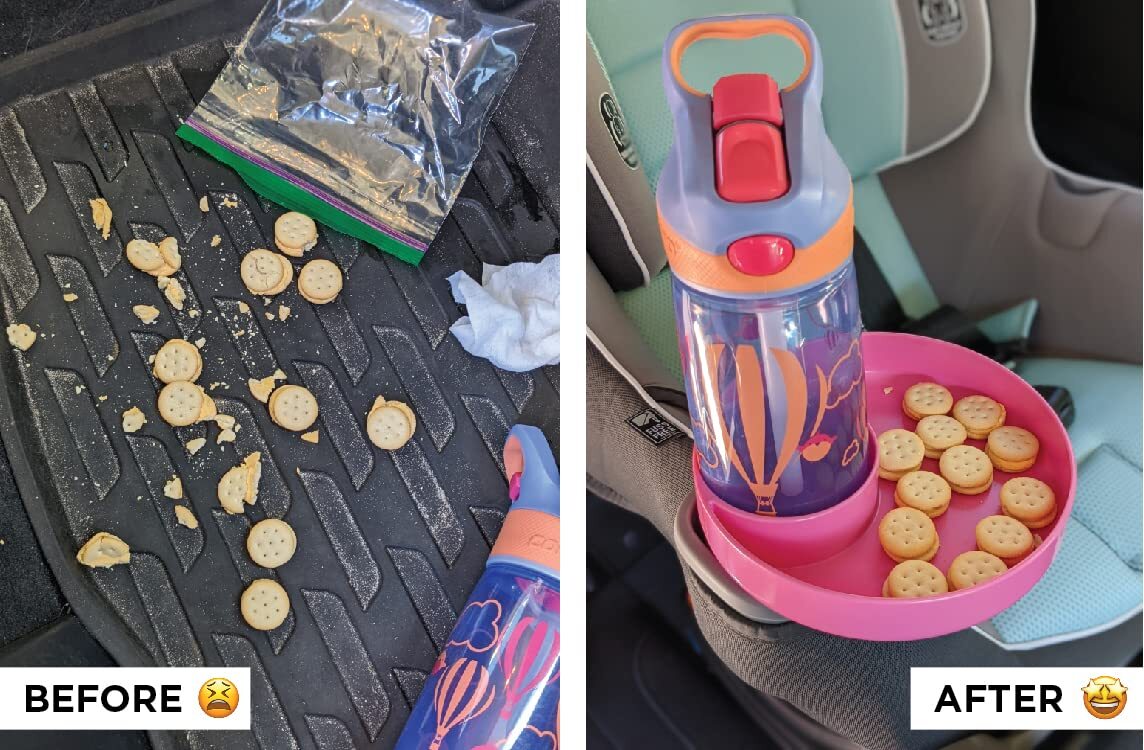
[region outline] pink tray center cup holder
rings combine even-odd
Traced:
[[[904,334],[868,333],[861,336],[870,432],[867,478],[853,495],[830,508],[807,516],[779,517],[755,515],[722,502],[707,488],[694,464],[696,507],[707,545],[723,570],[750,596],[789,620],[835,635],[871,640],[913,640],[944,635],[982,623],[1017,601],[1042,577],[1056,553],[1072,508],[1076,483],[1076,465],[1067,433],[1049,404],[1028,384],[1007,368],[973,351],[938,340]],[[976,548],[975,526],[984,517],[1001,513],[999,496],[1002,483],[1017,476],[1036,477],[1049,485],[1056,495],[1058,512],[1055,522],[1033,532],[1038,546],[1003,575],[969,589],[918,599],[893,599],[882,596],[882,585],[895,563],[883,551],[877,536],[877,522],[894,506],[894,482],[877,477],[876,434],[892,428],[914,429],[917,423],[903,414],[900,400],[908,387],[920,381],[934,381],[949,388],[955,399],[981,393],[1000,401],[1007,409],[1006,424],[1026,428],[1038,436],[1041,446],[1037,461],[1029,470],[1013,474],[995,471],[991,490],[975,497],[954,493],[948,511],[934,520],[941,545],[932,562],[945,574],[957,555]],[[920,468],[938,473],[937,460],[925,458]],[[966,442],[984,450],[985,441],[971,439]]]
[[[877,443],[871,428],[866,458],[868,464],[863,482],[852,495],[822,511],[800,516],[772,516],[750,513],[722,501],[710,489],[700,474],[698,453],[693,451],[693,471],[697,508],[705,534],[709,525],[718,524],[721,533],[729,535],[760,560],[780,568],[794,567],[825,560],[851,545],[872,522],[878,503]]]

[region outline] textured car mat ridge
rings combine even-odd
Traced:
[[[0,432],[37,537],[67,599],[85,625],[120,664],[250,666],[256,699],[251,734],[152,732],[158,748],[392,746],[459,608],[480,573],[508,503],[499,447],[515,421],[538,423],[555,445],[559,380],[555,368],[511,374],[467,355],[447,330],[461,313],[445,279],[459,269],[479,277],[480,264],[535,260],[558,249],[556,165],[535,150],[518,160],[519,123],[512,118],[543,85],[555,92],[558,2],[523,2],[510,12],[538,22],[538,32],[488,131],[489,136],[459,201],[421,265],[415,268],[324,228],[310,257],[330,258],[347,273],[338,303],[314,307],[290,288],[267,306],[244,288],[237,273],[240,254],[266,243],[280,210],[254,196],[233,172],[174,138],[174,129],[224,65],[233,36],[181,47],[172,40],[193,37],[158,25],[152,33],[172,39],[168,54],[0,106],[0,307],[5,323],[26,322],[40,333],[29,352],[0,346]],[[235,444],[217,445],[215,425],[173,429],[159,419],[148,359],[165,338],[205,339],[201,383],[241,427]],[[316,446],[276,427],[246,388],[247,377],[265,377],[276,367],[314,392],[321,406]],[[184,311],[173,310],[152,279],[122,261],[122,249],[131,238],[175,235],[185,260],[177,277],[188,293]],[[376,449],[364,436],[363,415],[378,394],[410,403],[420,427],[411,443],[390,454]],[[260,634],[243,623],[237,607],[242,588],[256,576],[279,579],[291,596],[291,617],[275,631]],[[248,526],[264,517],[286,517],[299,535],[296,559],[273,572],[255,566],[244,552]],[[222,513],[215,494],[218,478],[252,449],[264,451],[259,501],[243,517]],[[82,569],[73,558],[79,545],[100,529],[118,534],[133,546],[132,563],[105,570]],[[200,525],[195,531],[177,524],[161,485],[177,472]],[[115,212],[107,242],[93,230],[87,199],[103,196]],[[77,42],[73,58],[56,47],[44,59],[51,65],[81,65],[91,46]],[[122,433],[120,414],[139,405],[149,422],[133,435]],[[153,304],[162,314],[146,326],[131,313],[134,304]],[[207,446],[191,457],[184,446],[192,437],[207,437]],[[278,304],[292,308],[286,321],[277,319]]]

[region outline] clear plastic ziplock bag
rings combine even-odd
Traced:
[[[178,130],[178,135],[236,170],[253,189],[269,199],[413,263],[419,262],[449,211],[477,155],[494,104],[509,83],[534,29],[532,24],[472,10],[467,3],[430,0],[271,0],[259,15],[231,59],[193,113]]]

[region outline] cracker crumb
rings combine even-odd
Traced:
[[[188,311],[188,316],[192,318],[197,318],[200,314],[199,310],[195,309],[192,309]]]
[[[21,323],[15,323],[7,326],[6,330],[9,342],[13,346],[23,351],[27,351],[35,342],[37,335],[27,324]]]
[[[267,297],[262,297],[263,303],[264,306],[269,306],[271,303],[271,298]]]
[[[105,241],[109,239],[112,216],[112,212],[108,204],[104,198],[99,198],[95,199],[88,199],[92,214],[92,220],[95,227],[100,230],[102,238]]]
[[[180,505],[175,505],[175,511],[176,519],[179,524],[191,529],[198,529],[199,523],[195,515],[188,507]]]
[[[79,395],[84,390],[84,386],[80,385],[75,386],[75,391],[76,395]]]
[[[183,310],[186,294],[178,280],[173,278],[165,277],[159,278],[159,286],[169,303],[177,310]],[[169,282],[164,285],[163,280]]]
[[[291,308],[285,305],[279,305],[278,312],[278,317],[280,321],[285,321],[289,316],[291,312]]]
[[[250,313],[250,308],[248,304],[243,301],[239,301],[238,308],[241,313],[248,314]]]
[[[170,277],[161,276],[157,278],[157,285],[160,290],[165,290],[170,283]]]
[[[201,437],[189,440],[186,445],[186,449],[190,455],[194,455],[206,444],[206,439]]]
[[[220,246],[222,240],[220,235],[214,234],[210,240],[210,244],[211,248]]]
[[[124,432],[133,433],[139,430],[147,421],[145,415],[138,407],[134,406],[122,413],[122,428]]]
[[[319,434],[317,430],[312,431],[304,433],[300,436],[302,440],[316,445],[319,441]]]
[[[209,204],[208,197],[204,195],[200,198],[199,203],[199,207],[201,212],[205,213],[209,212]]]
[[[164,495],[169,498],[177,500],[183,498],[184,494],[181,479],[176,475],[165,483],[164,488]]]
[[[893,392],[894,388],[892,386],[888,386],[883,388],[883,392],[885,395],[889,395]]]
[[[236,337],[240,337],[244,335],[245,335],[245,331],[240,329],[236,329],[234,332],[234,336]]]
[[[259,401],[266,404],[275,386],[275,379],[271,376],[263,379],[256,379],[252,378],[248,379],[248,387],[252,395]]]
[[[224,196],[220,203],[221,206],[227,208],[237,208],[239,204],[234,194],[231,194]]]
[[[148,363],[150,364],[154,364],[154,363],[156,356],[151,354],[148,358]]]
[[[204,348],[207,342],[205,337],[201,337],[195,340],[194,345],[200,350]]]
[[[266,312],[265,315],[266,319],[272,321],[274,320],[274,316],[271,312]]]
[[[78,295],[74,293],[67,293],[63,295],[64,301],[69,303],[78,300]]]
[[[109,396],[105,395],[101,395],[99,396],[98,397],[98,401],[103,402],[107,400]]]
[[[145,324],[150,324],[154,322],[159,315],[159,310],[155,307],[150,305],[141,304],[132,306],[132,311],[139,320]]]
[[[224,429],[219,434],[216,441],[216,444],[220,444],[228,442],[232,443],[236,440],[236,435],[234,431],[229,429]]]

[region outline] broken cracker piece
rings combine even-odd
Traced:
[[[302,434],[301,437],[302,440],[316,445],[319,441],[319,432],[316,430],[308,432]]]
[[[155,306],[140,304],[132,307],[133,312],[139,320],[145,324],[150,324],[154,322],[159,315],[159,311]]]
[[[238,308],[241,313],[248,314],[250,313],[250,308],[248,304],[243,301],[239,301]]]
[[[278,312],[278,317],[280,321],[285,321],[290,314],[291,310],[289,306],[283,305],[279,305]]]
[[[200,198],[199,203],[199,207],[201,212],[205,213],[209,212],[209,204],[208,197],[204,195]]]
[[[889,395],[893,392],[894,388],[892,386],[888,386],[883,388],[883,392],[885,395]]]
[[[164,486],[164,495],[169,498],[177,500],[182,499],[184,495],[181,479],[176,475],[166,482]]]
[[[80,548],[76,556],[79,563],[86,566],[106,568],[116,565],[130,562],[130,547],[120,538],[107,532],[97,532]]]
[[[215,443],[220,445],[227,442],[232,443],[236,440],[236,435],[234,431],[230,429],[224,429],[220,431]]]
[[[214,418],[217,425],[222,429],[226,430],[233,429],[236,421],[235,417],[227,414],[219,413]]]
[[[253,396],[262,403],[267,403],[269,397],[275,386],[274,378],[271,376],[263,379],[248,379],[248,387]]]
[[[217,234],[212,236],[210,243],[210,247],[218,247],[221,243],[221,236]]]
[[[95,199],[88,199],[92,214],[92,220],[95,227],[100,230],[102,238],[105,241],[109,239],[112,216],[112,212],[108,204],[104,198],[99,198]]]
[[[13,346],[23,351],[27,351],[35,342],[37,335],[27,324],[21,323],[15,323],[7,326],[6,330],[9,342]]]
[[[134,406],[122,413],[122,427],[125,433],[133,433],[139,430],[147,421],[145,415],[138,407]]]
[[[65,293],[63,296],[63,300],[70,303],[78,300],[78,295],[74,293]]]
[[[271,313],[267,312],[266,311],[265,316],[267,320],[274,320],[274,315]]]
[[[177,310],[183,310],[186,294],[178,280],[173,278],[165,277],[159,279],[159,286],[169,303]],[[165,280],[167,283],[161,283]]]
[[[205,438],[200,437],[189,440],[186,445],[186,449],[190,455],[194,455],[207,443]]]
[[[180,505],[175,505],[175,513],[176,519],[179,524],[191,529],[198,529],[199,523],[195,515],[188,507]]]
[[[261,474],[261,452],[256,451],[247,455],[242,464],[247,473],[246,484],[246,493],[245,500],[246,504],[254,504],[257,499],[257,495]]]

